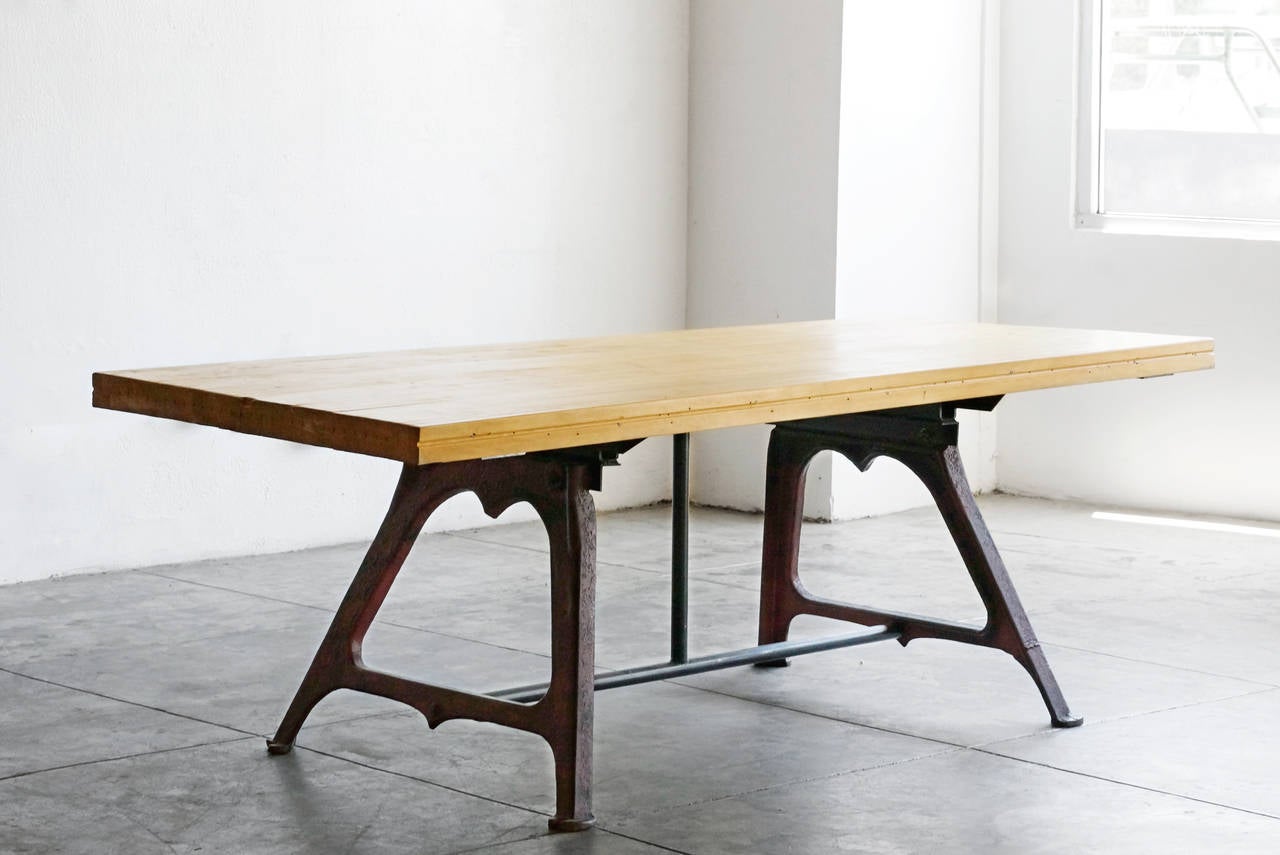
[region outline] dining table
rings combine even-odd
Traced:
[[[538,734],[554,757],[555,831],[574,831],[592,826],[592,755],[594,692],[743,665],[783,667],[792,657],[886,640],[940,639],[998,649],[1012,656],[1032,678],[1054,727],[1074,727],[1083,721],[1068,705],[976,503],[958,451],[958,410],[992,411],[1005,395],[1090,383],[1158,377],[1213,367],[1215,342],[1205,337],[983,323],[875,323],[822,319],[814,321],[336,355],[281,358],[94,373],[93,406],[398,461],[403,466],[387,512],[267,748],[273,754],[288,753],[312,707],[334,690],[347,689],[394,699],[420,711],[432,729],[449,720],[471,719]],[[549,536],[551,670],[548,682],[474,692],[372,669],[361,659],[362,642],[427,519],[443,502],[460,493],[473,493],[492,518],[519,502],[531,505]],[[922,481],[936,503],[987,615],[981,625],[822,598],[804,588],[799,557],[807,466],[823,450],[841,454],[864,470],[880,457],[897,460]],[[688,651],[689,435],[746,425],[769,425],[756,645],[691,658]],[[641,441],[674,436],[671,614],[669,660],[598,674],[595,662],[596,516],[592,493],[603,489],[604,473]],[[792,620],[808,614],[856,626],[856,631],[814,638],[789,639]]]

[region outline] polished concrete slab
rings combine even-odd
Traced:
[[[718,801],[624,820],[618,830],[679,851],[728,855],[750,852],[789,853],[990,853],[994,855],[1078,855],[1082,853],[1275,853],[1280,837],[1276,819],[1028,764],[1012,764],[976,751],[957,751],[940,756],[764,791],[750,792]]]
[[[310,752],[300,752],[281,758],[267,757],[256,738],[212,746],[148,754],[120,760],[83,765],[0,781],[0,840],[6,853],[162,853],[199,851],[209,853],[410,852],[452,852],[542,835],[546,820],[535,814]]]
[[[794,659],[789,669],[738,669],[600,693],[596,702],[596,830],[550,837],[544,823],[552,804],[551,753],[538,738],[486,725],[453,721],[432,732],[418,714],[381,699],[339,692],[319,705],[292,756],[271,758],[262,750],[363,553],[359,544],[0,587],[0,853],[298,852],[572,854],[914,852],[1280,852],[1280,746],[1273,727],[1280,713],[1280,538],[1122,523],[1095,516],[1096,507],[996,495],[980,502],[1071,705],[1088,719],[1083,729],[1053,731],[1029,677],[1005,654],[931,641],[867,646]],[[379,667],[482,691],[544,679],[550,666],[545,532],[527,523],[422,537],[368,639],[365,656]],[[969,622],[981,621],[981,606],[933,509],[805,528],[801,562],[806,585],[822,595]],[[605,515],[600,520],[598,662],[613,668],[666,658],[670,509],[657,507]],[[758,590],[760,517],[699,508],[693,518],[691,644],[694,655],[753,643]],[[818,635],[843,629],[824,621],[800,620],[795,635]]]

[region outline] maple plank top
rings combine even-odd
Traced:
[[[95,373],[93,405],[394,459],[413,464],[461,460],[718,428],[966,399],[1106,380],[1153,376],[1213,367],[1212,339],[1136,333],[987,324],[869,325],[836,320],[552,341],[286,359]]]

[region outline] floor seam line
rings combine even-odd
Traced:
[[[19,672],[0,665],[0,672],[52,686],[148,710],[241,734],[245,737],[260,737],[260,734],[230,725],[203,719],[186,714],[92,690],[61,683],[57,681]]]
[[[678,855],[695,855],[691,852],[686,850],[672,848],[662,844],[629,834],[598,825],[599,830],[607,834],[629,840],[650,847]]]
[[[690,581],[714,584],[742,591],[759,592],[757,588],[716,579],[694,578],[693,573],[706,573],[743,567],[759,566],[759,562],[746,561],[714,566],[715,567],[691,569]],[[443,535],[486,545],[497,546],[549,555],[548,551],[533,547],[527,547],[509,543],[486,540],[482,538],[453,532],[442,532]],[[656,576],[666,577],[670,575],[670,569],[666,568],[659,570],[630,563],[615,561],[604,561],[600,564],[619,567]]]
[[[882,770],[970,750],[963,746],[951,745],[948,748],[919,756],[890,761],[863,768],[843,770],[823,775],[766,785],[742,791],[689,802],[661,809],[663,811],[701,807],[728,800],[795,786],[799,786]],[[650,814],[660,811],[646,811]]]
[[[436,533],[448,537],[455,538],[469,542],[526,552],[531,552],[544,555],[550,555],[549,550],[543,550],[537,547],[526,546],[500,541],[489,540],[476,536],[454,531]]]
[[[545,550],[535,547],[529,547],[504,542],[487,540],[482,538],[454,532],[441,532],[442,535],[488,546],[494,546],[517,550],[524,552],[530,552],[549,557],[549,550]],[[669,576],[669,569],[657,570],[628,563],[615,561],[598,561],[598,565],[617,567],[656,576]]]
[[[204,719],[136,701],[103,693],[16,671],[0,665],[0,672],[16,677],[78,693],[111,701],[225,730],[239,735],[222,740],[215,740],[204,744],[212,745],[254,739],[269,739],[271,735],[247,730],[237,726]],[[365,713],[304,724],[301,732],[333,725],[347,724],[370,719],[413,715],[415,711],[410,708]],[[150,753],[161,753],[188,747],[199,747],[199,745],[170,748],[124,756],[144,756]],[[0,781],[8,779],[0,776]],[[86,763],[103,761],[85,761]]]
[[[331,616],[337,612],[333,609],[301,602],[244,591],[239,589],[171,576],[144,570],[132,571],[152,576],[251,598],[323,612]],[[410,625],[384,619],[377,619],[374,625],[397,628],[448,639],[483,645],[497,649],[549,659],[550,655],[533,652],[478,639]]]
[[[200,718],[172,710],[162,708],[136,701],[99,692],[16,671],[0,665],[0,673],[6,673],[16,677],[99,698],[226,730],[240,735],[225,741],[235,741],[254,738],[269,739],[271,735],[244,729],[237,726]],[[415,710],[408,708],[363,713],[305,724],[302,731],[335,725],[357,722],[368,719],[412,715]],[[158,751],[167,751],[172,749],[158,749]],[[208,744],[220,744],[215,742]]]
[[[269,595],[255,593],[223,585],[217,585],[206,582],[174,576],[159,572],[143,569],[134,572],[179,583],[235,594],[241,596],[323,612],[332,615],[336,611],[325,607]]]
[[[252,736],[238,736],[225,739],[132,753],[65,764],[41,769],[24,771],[8,775],[0,776],[0,783],[42,774],[64,770],[153,756],[180,751],[193,750],[213,746],[225,745],[240,742],[247,742],[256,737]]]
[[[1226,810],[1238,812],[1273,820],[1280,821],[1280,815],[1271,814],[1264,812],[1236,806],[1171,791],[1143,785],[1095,774],[1059,767],[1048,763],[1000,754],[980,747],[973,747],[969,750],[992,757],[1026,764],[1088,779],[1110,783],[1115,785],[1189,801]]]
[[[1158,662],[1101,651],[1093,650],[1088,648],[1055,642],[1045,638],[1039,638],[1041,644],[1051,647],[1105,657],[1138,664],[1151,666],[1193,674],[1218,678],[1273,688],[1280,688],[1280,684],[1197,669],[1184,667],[1163,662]],[[1029,614],[1030,618],[1034,620],[1045,613]]]
[[[882,726],[849,721],[835,716],[794,707],[779,703],[738,696],[724,691],[686,683],[677,678],[660,681],[742,702],[773,708],[837,723],[852,727],[858,727],[898,736],[925,741],[952,748],[962,749],[972,747],[967,744],[896,730]]]
[[[1222,703],[1279,691],[1280,689],[1263,687],[1255,690],[1233,695],[1227,697],[1188,702],[1158,709],[1132,713],[1101,719],[1088,721],[1089,727],[1098,727],[1129,720],[1212,704]],[[977,744],[968,746],[975,750],[984,750],[991,747],[1030,738],[1051,737],[1055,731],[1027,734]]]
[[[387,769],[337,754],[295,743],[294,750],[308,752],[385,774],[401,778],[462,795],[480,799],[544,818],[549,816],[541,811],[493,797],[469,791],[400,771]]]
[[[486,852],[491,852],[512,845],[538,839],[545,835],[538,833],[498,843],[489,843],[476,847],[469,847],[461,849],[451,850],[447,855],[482,855]]]
[[[597,833],[628,840],[675,855],[694,855],[694,853],[673,848],[605,827],[598,823],[592,829]],[[504,843],[488,844],[476,847],[453,851],[450,855],[481,855],[488,851],[495,851],[513,844],[543,838],[545,834],[540,834]]]

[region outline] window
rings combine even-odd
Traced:
[[[1135,230],[1178,231],[1180,227],[1213,231],[1252,231],[1280,238],[1280,0],[1082,0],[1077,225],[1104,227],[1147,226]]]

